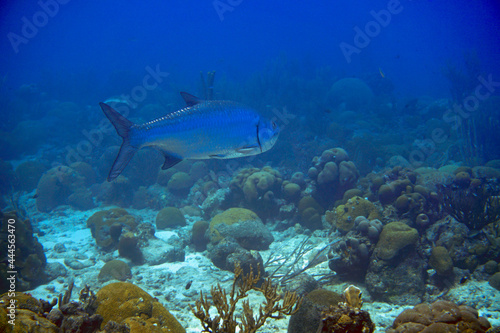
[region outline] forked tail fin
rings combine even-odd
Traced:
[[[133,147],[130,143],[130,129],[134,124],[119,113],[107,104],[101,102],[99,104],[101,108],[106,116],[110,121],[115,128],[118,134],[123,138],[123,142],[121,146],[118,154],[109,173],[107,180],[110,182],[120,175],[138,149],[137,147]]]

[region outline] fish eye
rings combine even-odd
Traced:
[[[275,121],[271,121],[272,126],[273,130],[277,128],[277,125]]]

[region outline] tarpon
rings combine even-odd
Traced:
[[[162,153],[165,159],[162,169],[167,169],[186,159],[209,159],[213,158],[224,159],[242,157],[259,154],[269,150],[274,146],[279,134],[279,127],[275,121],[264,118],[257,111],[241,104],[232,101],[218,100],[201,100],[196,97],[184,92],[180,92],[188,107],[171,113],[143,124],[134,124],[108,105],[104,103],[99,103],[104,113],[123,140],[120,150],[108,175],[108,181],[112,181],[122,172],[137,150],[146,147],[153,147]]]

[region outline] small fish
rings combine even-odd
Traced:
[[[113,104],[124,104],[134,109],[135,107],[136,109],[136,105],[134,105],[127,100],[119,97],[111,97],[107,99],[102,103]]]
[[[224,159],[242,157],[259,154],[271,149],[277,140],[280,130],[277,124],[273,121],[262,117],[257,111],[232,101],[214,100],[205,101],[182,91],[181,95],[188,106],[184,108],[143,124],[134,124],[105,103],[99,103],[104,113],[123,140],[120,150],[108,175],[108,181],[111,181],[120,175],[137,150],[146,147],[153,147],[162,153],[165,159],[162,169],[167,169],[186,159],[208,159],[213,158]]]
[[[379,66],[379,72],[382,78],[385,78],[385,75],[381,68]]]

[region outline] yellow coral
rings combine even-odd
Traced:
[[[112,320],[118,323],[126,322],[131,325],[131,333],[138,332],[144,332],[141,325],[137,325],[137,331],[135,328],[138,322],[145,321],[149,323],[148,325],[157,325],[160,330],[151,330],[150,332],[173,332],[180,333],[186,331],[175,318],[156,300],[146,292],[140,288],[130,283],[122,282],[118,282],[107,285],[96,293],[98,307],[96,313],[100,314],[103,318],[102,328],[108,321]]]
[[[386,225],[385,225],[382,231],[378,242],[374,251],[377,257],[383,260],[389,260],[397,255],[398,251],[409,245],[413,245],[418,241],[419,235],[417,230],[401,222],[392,222]]]
[[[212,243],[218,243],[222,238],[218,230],[216,230],[216,226],[223,223],[230,225],[243,221],[254,220],[261,220],[253,211],[243,208],[231,208],[223,212],[214,216],[210,222],[210,239]]]
[[[349,199],[345,205],[339,205],[335,210],[335,212],[327,211],[326,216],[326,220],[330,223],[335,225],[339,229],[345,232],[347,232],[353,228],[354,224],[354,220],[359,216],[363,216],[371,220],[380,218],[380,213],[375,205],[368,200],[362,198],[358,196],[355,196]]]

